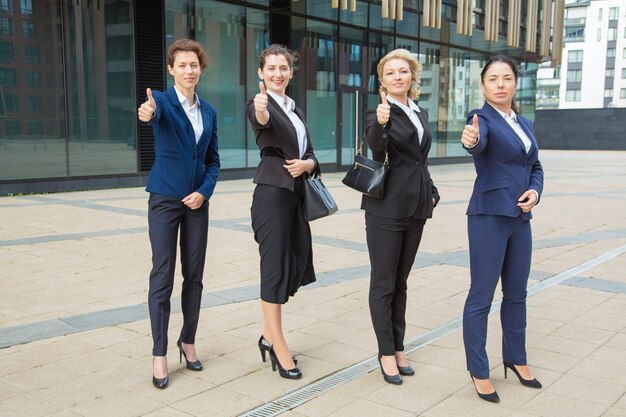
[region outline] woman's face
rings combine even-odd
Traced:
[[[495,107],[504,112],[509,114],[517,84],[514,71],[509,64],[502,62],[495,62],[490,65],[484,75],[481,85],[486,100]]]
[[[263,80],[267,89],[272,92],[280,95],[284,95],[289,82],[293,75],[291,68],[287,59],[284,55],[278,55],[272,54],[267,56],[266,55],[264,67],[258,69],[258,74],[261,80]]]
[[[169,73],[174,77],[175,85],[181,90],[195,89],[195,87],[199,81],[201,73],[201,69],[198,57],[196,53],[192,51],[178,51],[176,54],[173,66],[168,66]]]
[[[397,58],[393,58],[386,62],[383,67],[381,82],[382,86],[387,90],[387,95],[388,95],[400,101],[405,102],[408,96],[412,80],[412,73],[408,62],[403,59]]]

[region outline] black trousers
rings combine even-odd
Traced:
[[[425,219],[408,218],[402,219],[389,219],[365,213],[367,243],[371,267],[369,302],[371,317],[378,344],[379,355],[392,355],[397,351],[403,351],[406,324],[405,317],[407,294],[407,280],[413,264],[422,235]]]
[[[164,356],[167,352],[170,309],[170,299],[174,284],[174,276],[177,253],[176,249],[179,229],[183,281],[181,299],[183,318],[183,326],[179,337],[183,343],[194,344],[198,323],[203,286],[202,282],[205,262],[208,236],[208,202],[204,203],[199,209],[193,210],[184,205],[180,200],[150,193],[148,218],[153,267],[150,274],[148,303],[152,330],[154,356]]]

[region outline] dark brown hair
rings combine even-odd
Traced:
[[[297,52],[289,50],[286,46],[279,44],[272,44],[261,53],[259,63],[259,68],[263,70],[265,63],[267,55],[282,55],[285,57],[292,72],[292,73],[296,71],[297,67],[295,65],[300,55]]]
[[[513,73],[515,78],[516,84],[518,83],[519,71],[518,71],[516,62],[510,57],[506,55],[501,54],[491,57],[487,62],[483,68],[481,72],[481,83],[484,81],[484,77],[488,69],[492,64],[497,63],[503,63],[509,65]],[[511,108],[516,114],[520,114],[520,113],[512,98],[511,104]]]
[[[196,53],[199,61],[200,67],[202,70],[208,66],[211,62],[210,58],[202,46],[197,42],[190,39],[179,39],[172,43],[168,50],[168,66],[173,67],[174,65],[176,54],[181,51],[187,51]]]

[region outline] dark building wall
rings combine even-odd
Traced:
[[[557,110],[536,110],[535,115],[535,132],[540,148],[545,149],[580,150],[626,150],[626,108],[606,108],[604,109],[579,109]]]

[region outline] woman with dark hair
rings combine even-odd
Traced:
[[[477,175],[467,211],[471,282],[463,313],[463,333],[468,369],[479,397],[489,402],[499,402],[499,397],[489,378],[489,364],[485,348],[488,316],[498,281],[501,277],[503,295],[500,313],[502,329],[502,353],[505,377],[509,368],[524,386],[541,388],[541,384],[533,376],[527,364],[525,345],[527,284],[531,266],[532,238],[530,222],[532,209],[539,201],[543,187],[543,169],[538,157],[538,148],[531,121],[520,115],[513,101],[519,75],[514,61],[507,56],[499,55],[489,59],[481,73],[481,86],[486,102],[483,108],[470,111],[461,139],[464,148],[472,155]]]
[[[365,116],[365,128],[364,137],[373,154],[373,158],[381,163],[387,159],[390,167],[386,178],[384,198],[378,199],[363,195],[361,207],[365,212],[366,237],[371,267],[369,295],[369,308],[378,345],[378,360],[384,380],[389,383],[398,385],[402,383],[402,377],[414,375],[414,371],[404,355],[405,316],[407,297],[407,283],[422,236],[423,229],[440,197],[428,171],[428,155],[432,141],[426,110],[413,102],[419,98],[421,65],[410,51],[403,49],[396,49],[384,56],[377,65],[380,87],[381,103],[375,108],[368,109]]]
[[[261,53],[258,74],[261,80],[258,94],[246,102],[246,113],[255,135],[257,145],[261,152],[261,158],[254,179],[255,187],[251,211],[252,224],[260,255],[260,287],[264,326],[258,345],[264,363],[268,352],[274,372],[278,367],[280,377],[298,380],[302,375],[289,351],[282,329],[282,306],[300,287],[316,281],[312,260],[312,242],[309,224],[304,217],[302,201],[303,174],[314,172],[318,167],[303,113],[286,94],[286,90],[295,70],[296,53],[281,45],[273,44]]]
[[[167,361],[168,329],[170,310],[170,298],[173,290],[176,259],[176,250],[179,228],[183,282],[181,297],[183,324],[177,344],[181,362],[184,355],[187,368],[193,371],[202,371],[202,363],[198,360],[195,347],[195,337],[198,324],[203,286],[202,282],[208,237],[208,201],[214,191],[220,167],[217,133],[217,113],[211,105],[197,96],[195,89],[203,70],[208,64],[208,57],[200,44],[187,38],[173,42],[168,51],[168,71],[174,79],[174,86],[164,92],[147,90],[147,100],[138,108],[138,119],[152,126],[154,133],[155,160],[149,176],[146,189],[150,194],[148,202],[148,218],[153,267],[150,276],[148,301],[153,340],[153,386],[164,390],[169,384]]]

